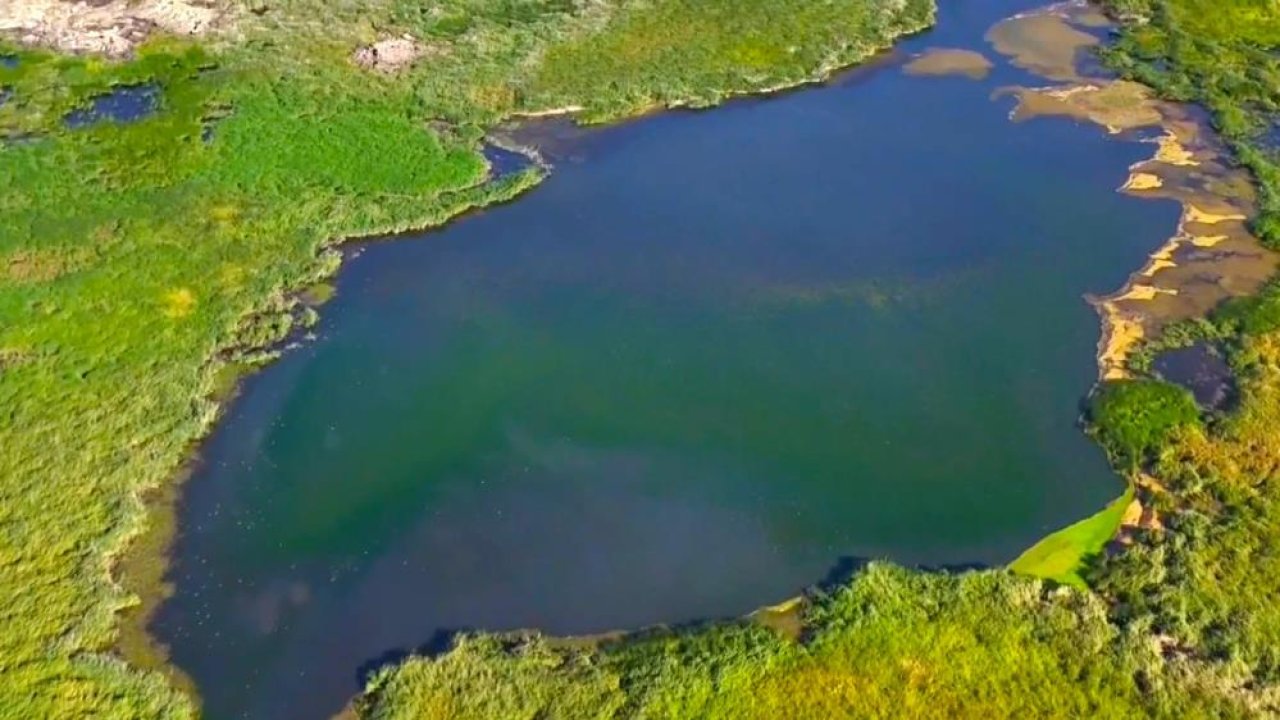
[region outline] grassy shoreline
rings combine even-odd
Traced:
[[[413,4],[379,0],[358,13],[311,0],[291,0],[266,16],[245,18],[244,42],[204,51],[190,43],[161,38],[142,46],[136,59],[118,64],[18,49],[19,64],[0,68],[0,83],[13,91],[0,110],[0,135],[34,139],[3,146],[0,177],[10,190],[0,199],[1,312],[15,321],[0,329],[0,401],[7,411],[0,429],[4,535],[0,542],[0,671],[0,716],[187,717],[195,708],[160,673],[133,668],[106,653],[118,637],[117,612],[139,602],[110,578],[113,559],[144,527],[140,493],[172,485],[175,472],[218,415],[215,394],[225,367],[260,364],[296,323],[294,293],[332,275],[337,265],[336,238],[363,237],[437,225],[469,208],[503,198],[485,185],[475,144],[488,126],[520,112],[580,104],[587,119],[618,118],[654,105],[711,105],[733,94],[811,81],[827,69],[856,62],[933,21],[929,0],[844,0],[834,3],[567,3],[460,0],[446,4],[447,16],[415,16]],[[135,123],[68,129],[60,118],[112,87],[154,81],[163,91],[159,112]],[[376,25],[407,29],[430,43],[433,54],[413,70],[385,77],[360,70],[347,60],[354,47],[377,36]],[[448,138],[422,127],[428,117],[448,122],[459,131]],[[630,62],[612,66],[608,53],[622,53]]]

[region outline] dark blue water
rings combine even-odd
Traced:
[[[129,123],[138,121],[152,114],[158,109],[161,96],[160,88],[152,83],[120,87],[91,99],[89,107],[75,110],[67,114],[64,121],[68,128],[77,129],[92,126],[101,122]]]
[[[482,152],[489,167],[489,180],[499,180],[519,173],[534,166],[534,160],[524,153],[511,150],[492,144],[484,144]]]
[[[883,557],[923,565],[1006,562],[1046,533],[1097,511],[1123,488],[1077,425],[1079,404],[1094,382],[1099,323],[1082,296],[1114,290],[1177,225],[1177,205],[1131,199],[1114,192],[1149,148],[1070,121],[1008,122],[1011,99],[991,101],[992,90],[1010,83],[1044,84],[999,60],[981,40],[990,25],[1034,2],[943,2],[939,29],[905,43],[902,54],[820,87],[585,132],[531,131],[556,170],[526,197],[413,239],[369,245],[341,272],[337,298],[324,308],[318,339],[251,379],[201,452],[202,463],[185,490],[171,576],[177,589],[152,626],[198,683],[210,717],[325,717],[349,699],[372,663],[463,628],[540,628],[561,635],[737,615],[797,593],[847,557]],[[898,58],[933,45],[974,48],[999,62],[984,81],[904,76]]]

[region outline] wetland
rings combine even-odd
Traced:
[[[908,0],[438,0],[427,13],[413,0],[283,0],[249,10],[227,0],[98,3],[86,14],[43,0],[0,12],[0,526],[0,717],[327,717],[343,709],[362,718],[889,717],[1254,717],[1280,714],[1280,613],[1274,606],[1279,544],[1280,308],[1280,177],[1275,140],[1280,16],[1262,0],[1103,0],[1095,4]]]
[[[151,622],[176,664],[193,677],[211,717],[314,717],[337,711],[371,669],[408,651],[445,649],[455,631],[532,628],[558,634],[584,634],[736,616],[786,598],[842,566],[874,558],[920,567],[1002,565],[1049,532],[1092,514],[1123,493],[1125,486],[1078,424],[1081,404],[1097,377],[1098,318],[1088,299],[1119,288],[1178,225],[1178,204],[1140,201],[1117,192],[1159,137],[1158,117],[1113,138],[1091,117],[1010,123],[1045,79],[1078,81],[1080,48],[1096,41],[1089,21],[1036,17],[987,43],[988,29],[1034,2],[943,5],[937,29],[901,44],[895,54],[826,84],[700,112],[670,112],[615,126],[581,129],[559,119],[528,124],[511,132],[550,162],[551,175],[526,196],[416,237],[361,244],[345,266],[311,340],[248,381],[204,447],[182,497],[170,579],[176,592]],[[913,76],[945,47],[962,69]],[[1017,54],[1045,35],[1067,38],[1044,57]],[[491,152],[495,175],[519,158]]]

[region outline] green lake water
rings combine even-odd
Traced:
[[[1004,563],[1046,533],[1098,510],[1124,488],[1077,425],[1080,403],[1094,382],[1098,320],[1082,296],[1114,290],[1176,226],[1178,207],[1119,196],[1129,166],[1152,149],[1067,120],[1008,121],[1011,99],[991,100],[992,90],[1011,83],[1044,84],[1001,61],[981,40],[990,24],[1034,2],[944,2],[937,30],[906,42],[898,56],[824,86],[696,113],[676,112],[583,133],[550,126],[536,133],[555,168],[549,180],[518,200],[413,238],[366,245],[345,265],[314,339],[251,379],[200,453],[198,468],[183,492],[171,578],[177,589],[151,626],[198,684],[210,718],[328,717],[359,689],[362,673],[408,649],[442,647],[453,630],[536,627],[555,633],[584,633],[733,616],[792,595],[854,559],[884,558],[921,567]],[[907,77],[899,60],[930,46],[968,47],[987,53],[998,65],[987,80]]]

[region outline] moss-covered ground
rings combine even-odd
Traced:
[[[489,184],[477,143],[487,128],[511,115],[579,105],[588,119],[602,120],[668,104],[708,105],[732,94],[814,80],[832,68],[856,62],[933,20],[932,0],[594,0],[443,0],[439,2],[280,0],[240,12],[234,32],[200,41],[154,38],[129,61],[113,62],[0,45],[0,87],[7,89],[0,110],[0,680],[0,717],[185,717],[195,708],[157,672],[143,671],[112,654],[119,610],[139,601],[111,579],[112,560],[145,525],[139,493],[174,480],[192,444],[209,428],[228,375],[270,358],[270,348],[308,315],[297,307],[296,292],[333,273],[340,257],[332,247],[341,239],[436,225],[466,209],[508,198],[538,180],[537,170]],[[114,87],[151,83],[159,89],[157,112],[136,120],[69,128],[63,118]],[[413,68],[391,75],[363,69],[350,60],[357,46],[407,31],[421,40],[425,54]]]

